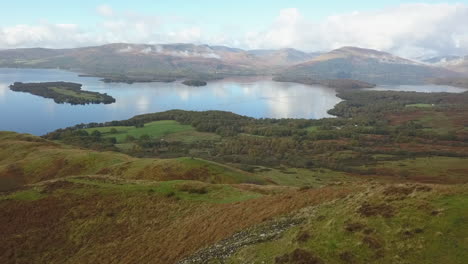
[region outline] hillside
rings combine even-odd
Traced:
[[[441,76],[449,76],[455,74],[448,70],[441,68],[433,67],[395,56],[391,54],[374,50],[351,47],[344,47],[321,55],[309,61],[296,65],[290,67],[278,74],[290,78],[301,78],[305,77],[319,80],[328,79],[350,79],[379,84],[413,84],[424,83],[426,79]]]
[[[429,262],[462,263],[466,258],[466,212],[468,187],[464,185],[399,184],[365,180],[353,182],[335,182],[321,188],[242,184],[236,183],[249,181],[245,174],[234,169],[199,160],[185,160],[166,160],[138,159],[111,152],[96,152],[75,148],[28,135],[2,132],[0,136],[1,174],[2,184],[20,179],[21,183],[0,194],[0,233],[0,262],[5,263],[123,263],[232,263],[374,263],[395,263],[395,259],[419,263]],[[206,181],[208,175],[215,177]],[[202,173],[196,172],[203,167]]]
[[[450,70],[464,74],[468,74],[468,56],[444,56],[440,57],[436,57],[424,60],[423,62],[436,66],[446,68]]]
[[[168,81],[178,78],[211,79],[234,75],[268,74],[274,69],[281,66],[290,65],[310,59],[312,55],[292,49],[288,49],[276,51],[247,51],[221,46],[196,45],[192,44],[167,44],[155,45],[118,43],[100,46],[58,50],[38,48],[5,50],[0,50],[0,67],[57,68],[77,71],[106,78],[106,81]]]
[[[289,78],[310,78],[316,80],[350,79],[379,84],[410,84],[423,83],[429,78],[435,78],[456,76],[455,71],[463,71],[464,64],[460,62],[456,67],[442,68],[437,64],[418,63],[383,52],[352,47],[346,47],[326,53],[309,53],[293,49],[267,50],[244,50],[221,46],[196,45],[192,44],[164,44],[156,45],[117,43],[99,46],[56,50],[39,48],[4,50],[0,50],[0,67],[49,68],[57,68],[71,70],[94,76],[102,77],[105,82],[125,82],[172,81],[179,78],[202,80],[207,80],[242,75],[265,75],[276,74]]]

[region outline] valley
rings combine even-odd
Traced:
[[[468,264],[468,26],[468,1],[212,1],[23,1],[4,1],[0,15],[0,264],[457,264]]]
[[[427,262],[463,263],[467,250],[464,240],[466,236],[467,166],[467,94],[402,92],[343,89],[337,94],[343,101],[330,110],[337,118],[317,119],[258,119],[220,111],[188,111],[176,110],[140,115],[127,120],[86,124],[58,130],[41,137],[11,132],[0,132],[0,208],[5,214],[0,215],[1,230],[0,262],[5,263],[54,263],[66,259],[70,263],[87,263],[114,259],[121,263],[145,262],[170,263],[307,263],[363,263]],[[41,231],[51,228],[55,231],[51,234]]]

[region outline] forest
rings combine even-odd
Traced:
[[[140,115],[127,120],[102,123],[79,124],[73,127],[58,130],[43,136],[48,139],[59,140],[68,144],[99,150],[116,150],[138,157],[159,157],[163,158],[191,156],[234,165],[248,171],[253,171],[260,166],[271,167],[285,166],[297,168],[324,168],[362,174],[374,174],[376,169],[371,167],[383,159],[389,161],[412,158],[437,156],[444,157],[468,157],[466,150],[468,145],[467,92],[461,94],[352,90],[341,89],[337,95],[344,100],[329,112],[337,117],[317,120],[299,119],[256,119],[228,112],[216,111],[201,112],[176,110]],[[169,131],[165,134],[157,136],[151,133],[139,133],[140,136],[122,135],[120,130],[132,127],[137,130],[147,128],[149,123],[163,120],[173,120],[179,124],[192,126],[195,131],[173,133]],[[114,136],[121,136],[118,141]]]

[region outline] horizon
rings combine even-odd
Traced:
[[[307,52],[324,52],[347,46],[365,48],[388,52],[396,55],[413,59],[452,55],[460,56],[468,54],[468,29],[464,25],[468,24],[468,1],[381,1],[377,3],[370,1],[361,1],[350,3],[342,3],[331,1],[317,5],[304,0],[270,3],[262,0],[246,4],[240,2],[218,5],[213,1],[207,0],[200,3],[177,1],[169,3],[156,3],[148,1],[139,1],[128,4],[123,1],[102,2],[90,1],[63,4],[56,1],[48,1],[37,3],[30,1],[18,1],[5,4],[0,24],[0,49],[31,48],[35,47],[60,49],[103,45],[116,43],[135,44],[164,44],[185,43],[214,46],[224,46],[246,50],[291,48]],[[32,7],[24,10],[24,6]]]

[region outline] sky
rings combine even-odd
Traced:
[[[115,1],[84,0],[78,1],[49,0],[35,1],[17,0],[4,2],[0,11],[0,49],[34,47],[61,48],[69,48],[120,42],[157,44],[168,43],[190,43],[228,46],[245,49],[267,49],[294,48],[310,52],[330,50],[344,46],[356,46],[381,50],[412,58],[452,55],[468,55],[468,1],[403,1],[391,0],[368,1],[268,0],[231,1],[209,0],[149,0]]]

